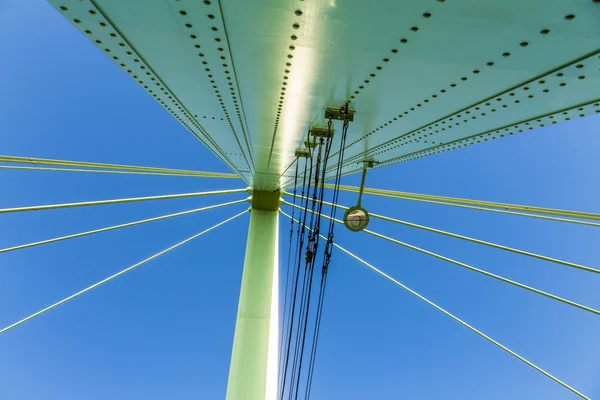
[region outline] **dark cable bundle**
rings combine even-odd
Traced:
[[[309,399],[312,386],[312,380],[314,372],[314,366],[318,341],[319,337],[325,291],[327,280],[328,269],[331,258],[333,246],[335,212],[338,199],[339,189],[343,159],[343,157],[349,124],[347,103],[339,112],[344,115],[344,120],[338,160],[336,167],[335,185],[330,216],[329,227],[323,261],[321,282],[317,308],[317,313],[313,336],[313,341],[310,356],[308,375],[305,392],[305,399]],[[331,127],[331,119],[328,126]]]
[[[286,278],[286,302],[284,308],[284,319],[289,313],[288,320],[283,323],[288,332],[284,335],[282,331],[282,362],[280,366],[280,385],[279,398],[283,400],[286,394],[288,399],[297,399],[300,395],[300,382],[304,376],[306,380],[304,398],[309,399],[311,390],[327,277],[327,273],[331,257],[333,241],[333,221],[329,225],[322,260],[320,279],[314,276],[318,255],[324,195],[324,183],[326,178],[327,164],[330,157],[332,145],[332,120],[329,118],[326,138],[320,137],[318,145],[316,136],[308,144],[310,157],[306,159],[301,198],[304,203],[298,219],[298,227],[295,254],[296,265],[292,275],[292,292],[288,302],[288,286]],[[337,203],[343,156],[349,122],[347,104],[340,109],[340,113],[344,118],[339,156],[337,161],[333,202]],[[315,316],[311,318],[311,297],[314,279],[319,279],[319,290]],[[314,322],[307,369],[303,367],[307,329]],[[304,268],[303,279],[299,280],[303,249],[304,251]],[[292,240],[293,221],[290,230],[290,249]],[[297,177],[294,183],[294,195],[296,195]],[[308,234],[306,249],[304,249],[305,235]],[[335,207],[330,213],[335,218]],[[310,213],[308,225],[306,225],[308,213]],[[287,314],[288,303],[291,308]],[[296,165],[296,175],[298,170],[298,165]],[[308,168],[308,182],[306,181]]]

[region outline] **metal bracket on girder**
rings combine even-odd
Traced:
[[[277,211],[283,200],[281,199],[279,190],[271,192],[269,191],[261,191],[248,188],[247,190],[252,195],[246,199],[251,205],[251,209],[254,209],[270,211]]]
[[[316,148],[317,144],[317,142],[315,141],[312,142],[308,140],[304,142],[305,147],[308,149],[312,149]]]
[[[334,134],[334,131],[332,127],[332,129],[326,128],[311,128],[310,132],[314,137],[325,138],[332,138]]]
[[[362,161],[364,170],[365,169],[369,169],[374,168],[374,164],[378,164],[380,163],[372,159],[366,159]]]
[[[355,111],[351,110],[347,110],[347,114],[343,113],[342,109],[331,108],[327,108],[325,111],[325,119],[337,120],[341,120],[343,121],[347,119],[350,122],[354,121],[353,120]]]
[[[297,149],[295,152],[295,157],[309,158],[310,157],[310,153],[308,149],[301,149],[303,150]]]

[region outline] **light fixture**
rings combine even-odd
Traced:
[[[343,219],[344,224],[347,229],[353,232],[359,232],[365,229],[368,225],[370,219],[368,211],[360,205],[361,203],[367,169],[373,167],[374,161],[364,161],[364,166],[363,168],[361,182],[358,200],[356,205],[348,209],[345,213]]]

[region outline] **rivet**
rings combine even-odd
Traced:
[[[431,17],[431,14],[427,12],[423,14],[423,17],[426,18],[426,19]]]
[[[89,12],[88,10],[89,14],[94,15],[96,14],[96,11],[94,10],[89,10]]]
[[[296,16],[300,16],[304,13],[300,10],[296,10],[295,13]]]
[[[187,12],[183,10],[181,10],[179,11],[180,15],[185,16],[187,15]]]
[[[291,26],[295,29],[299,29],[300,27],[301,26],[297,23],[295,23]]]
[[[572,14],[568,14],[570,15],[565,16],[565,20],[569,20],[569,21],[574,19],[575,17],[576,16]]]
[[[416,32],[417,32],[419,28],[415,26],[413,26],[412,28],[411,26],[411,31]]]
[[[543,29],[539,32],[541,33],[539,34],[546,35],[550,32],[549,29]]]
[[[399,41],[404,44],[408,42],[408,40],[404,38],[403,38]]]
[[[524,41],[519,44],[521,45],[519,46],[524,47],[528,46],[529,43],[526,41]]]
[[[509,52],[505,52],[502,54],[505,58],[506,57],[510,56],[510,53]]]
[[[68,11],[68,8],[65,6],[60,6],[60,8],[59,6],[60,10],[64,11]]]

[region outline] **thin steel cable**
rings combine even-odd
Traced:
[[[455,203],[435,200],[422,198],[402,196],[402,195],[379,194],[379,196],[399,199],[404,200],[408,200],[456,207],[491,212],[535,218],[577,224],[600,227],[600,223],[556,217],[552,217],[544,215],[535,214],[524,212],[502,210],[485,207],[475,206]],[[329,189],[332,188],[330,184],[326,184],[325,187]],[[357,192],[353,190],[347,190],[351,192]],[[371,193],[364,192],[368,194],[373,194]],[[592,215],[598,215],[597,213]]]
[[[292,372],[288,399],[297,398],[298,392],[299,381],[301,374],[301,360],[298,364],[298,360],[302,358],[306,330],[312,285],[312,276],[316,251],[316,244],[314,234],[309,233],[305,261],[305,265],[300,303],[300,311],[299,320],[296,331],[296,337],[292,367]],[[309,226],[313,228],[309,230],[313,232],[316,225],[315,218],[316,214],[315,209],[318,198],[320,169],[321,165],[323,145],[322,137],[319,142],[317,159],[315,165],[315,179],[312,198],[311,209],[311,214]],[[311,170],[313,160],[311,156]],[[310,192],[310,179],[309,181],[309,194]],[[309,259],[309,252],[312,256]]]
[[[158,200],[183,198],[207,196],[211,195],[230,194],[246,192],[248,189],[234,189],[232,190],[227,190],[203,192],[198,192],[178,194],[141,197],[118,199],[93,201],[47,205],[10,208],[0,209],[0,214],[5,213],[48,210],[53,209],[67,208],[87,206],[102,205],[127,203],[134,202]]]
[[[511,350],[482,332],[426,298],[380,270],[370,264],[334,242],[334,246],[340,250],[366,266],[372,270],[405,290],[436,309],[477,334],[518,359],[559,384],[584,399],[591,400],[591,399],[564,382],[536,365],[530,361]],[[280,212],[290,219],[292,217],[286,213],[282,211]]]
[[[363,232],[374,236],[428,255],[461,267],[478,273],[488,277],[492,278],[546,297],[583,310],[600,316],[600,311],[595,309],[535,288],[521,283],[480,269],[467,264],[415,246],[409,244],[366,229],[361,232]],[[335,222],[343,225],[343,222],[336,219]],[[330,217],[324,216],[326,218]]]
[[[99,168],[105,170],[130,171],[147,172],[155,172],[177,174],[194,175],[201,176],[207,173],[199,171],[178,169],[151,167],[124,165],[103,163],[62,160],[38,158],[10,156],[4,156],[0,155],[0,162],[9,163],[44,165],[90,168]],[[240,178],[237,175],[224,173],[208,173],[214,175],[218,174],[223,178]]]
[[[478,239],[442,230],[397,219],[373,213],[369,213],[370,217],[379,219],[419,229],[459,239],[514,253],[542,260],[586,271],[600,274],[600,269],[595,268],[551,257],[546,256],[531,252]],[[335,207],[345,210],[349,209],[348,207],[340,205],[335,205]],[[333,207],[333,204],[328,202],[324,202],[325,205]],[[289,194],[284,191],[284,195],[299,196]],[[292,204],[288,202],[287,205]]]
[[[330,219],[324,253],[320,286],[317,305],[317,310],[309,361],[308,374],[305,389],[305,400],[309,399],[312,388],[312,384],[314,373],[317,350],[320,332],[320,326],[322,318],[323,308],[327,282],[328,271],[332,253],[335,223],[333,222],[337,209],[335,206],[330,209]],[[336,188],[340,185],[344,155],[344,151],[349,125],[349,121],[346,117],[343,122],[342,135],[340,142],[340,147],[334,184],[334,190],[332,198],[332,203],[336,205],[339,197],[339,192]],[[325,159],[325,166],[329,158],[332,142],[331,140]],[[328,120],[328,130],[331,136],[332,119]],[[320,204],[320,209],[322,211],[324,187],[322,187],[322,192]],[[339,112],[347,114],[348,109],[346,104]],[[326,168],[324,166],[322,182],[324,183],[325,179]]]
[[[175,213],[165,215],[131,222],[107,227],[63,236],[45,240],[30,243],[6,248],[0,249],[0,253],[4,253],[17,250],[23,249],[56,242],[69,239],[76,238],[117,229],[128,227],[175,217],[209,210],[213,209],[246,202],[246,198],[241,200],[233,201],[211,206],[193,209],[191,210]]]
[[[0,165],[0,169],[13,170],[27,170],[44,171],[67,172],[92,173],[114,174],[133,175],[167,176],[189,177],[200,178],[212,178],[235,179],[239,179],[239,176],[233,174],[205,172],[193,174],[181,173],[157,172],[126,171],[111,170],[93,169],[59,168],[61,167],[30,167],[6,165]]]
[[[600,221],[600,214],[588,212],[575,211],[533,206],[528,206],[498,202],[475,200],[443,196],[385,190],[380,189],[364,188],[364,193],[379,196],[394,196],[398,195],[404,197],[429,200],[441,201],[458,204],[471,205],[499,209],[526,212],[564,217],[594,220]],[[354,192],[360,188],[349,186],[342,186],[338,189],[342,190]]]
[[[140,266],[198,237],[219,227],[248,212],[248,210],[246,210],[229,218],[203,231],[188,238],[137,263],[92,285],[45,308],[31,315],[8,326],[0,330],[0,334],[4,333],[42,314],[79,296],[103,284]]]
[[[310,301],[310,296],[312,285],[312,273],[313,261],[317,254],[314,252],[315,242],[315,235],[310,233],[308,235],[307,253],[312,252],[312,259],[305,258],[305,265],[300,303],[300,314],[295,337],[296,337],[292,367],[292,371],[289,394],[288,398],[291,400],[295,395],[296,400],[301,372],[301,361],[298,363],[302,356],[306,331]],[[310,227],[309,232],[314,232],[315,220],[316,213],[315,210],[318,198],[319,178],[323,143],[323,139],[321,139],[319,144],[317,157],[315,167],[315,181],[312,198],[311,207],[311,214],[309,224]],[[310,179],[309,181],[309,194],[310,192]],[[311,170],[312,168],[312,157],[311,159]]]
[[[318,205],[315,222],[313,229],[314,234],[313,238],[312,257],[309,269],[309,277],[305,316],[302,337],[302,341],[298,366],[298,372],[295,391],[295,399],[298,400],[299,391],[299,387],[302,371],[302,367],[304,356],[304,351],[306,340],[306,333],[308,325],[308,317],[310,310],[311,299],[314,273],[318,249],[321,218],[323,204],[324,190],[323,186],[327,164],[332,144],[331,135],[328,135],[323,156],[323,160],[322,171],[318,170],[315,176],[315,192],[319,190],[318,201]],[[331,130],[331,119],[328,123],[329,134]],[[319,167],[320,151],[319,152],[319,157],[317,161],[317,167]],[[320,150],[323,143],[323,139],[320,140]],[[321,178],[319,182],[319,176],[319,172],[321,172]],[[323,301],[319,296],[319,302]],[[307,375],[310,376],[310,369]],[[311,350],[311,359],[312,357],[312,348]]]
[[[293,217],[290,223],[290,233],[288,251],[288,256],[286,274],[286,283],[284,293],[284,306],[282,319],[281,326],[280,345],[279,354],[282,354],[285,344],[285,337],[284,332],[286,323],[286,319],[288,303],[287,299],[289,294],[289,281],[290,275],[291,263],[292,245],[294,222]],[[296,194],[297,188],[297,182],[299,158],[298,156],[295,161],[296,165],[295,171],[294,190],[294,194]],[[280,357],[279,364],[278,369],[279,367],[279,380],[281,377],[281,370],[283,366],[283,359],[284,358]],[[294,196],[294,206],[296,203],[296,199]],[[291,216],[294,217],[294,211]],[[294,262],[296,258],[294,254]]]
[[[283,373],[283,378],[281,382],[280,400],[283,400],[285,393],[287,379],[287,375],[291,345],[296,307],[297,293],[301,262],[302,257],[301,250],[304,244],[304,239],[306,231],[306,219],[309,200],[310,184],[312,177],[312,164],[313,152],[309,148],[310,160],[310,168],[308,168],[308,163],[309,159],[305,162],[305,166],[304,170],[302,192],[304,198],[304,189],[306,186],[307,168],[308,170],[308,186],[306,194],[306,199],[304,203],[304,210],[301,214],[302,223],[300,224],[301,230],[299,237],[298,256],[296,269],[296,273],[294,281],[294,288],[291,300],[291,311],[289,327],[286,343],[286,352]]]

